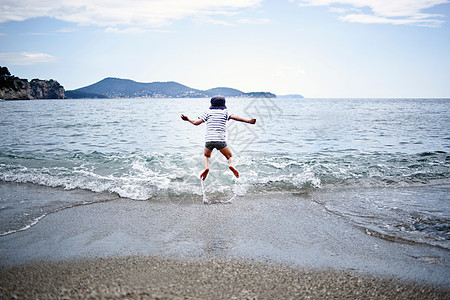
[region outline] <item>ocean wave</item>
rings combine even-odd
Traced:
[[[394,187],[390,186],[382,187],[367,187],[329,188],[313,195],[313,201],[323,206],[327,211],[345,218],[364,230],[368,234],[392,241],[426,244],[443,248],[450,249],[450,216],[448,192],[449,184],[447,184]]]
[[[17,229],[9,229],[8,231],[2,232],[0,230],[0,237],[3,236],[9,235],[14,233],[23,231],[27,230],[35,225],[42,219],[49,214],[45,213],[33,219],[29,220],[27,220],[23,226],[24,227],[20,227]]]
[[[8,196],[6,201],[9,201],[9,206],[4,208],[2,222],[0,222],[0,237],[27,230],[37,224],[43,219],[49,215],[63,210],[81,206],[89,205],[113,201],[118,197],[112,197],[108,194],[97,194],[86,191],[80,194],[80,190],[76,191],[61,191],[50,190],[46,187],[42,187],[24,184],[19,187],[15,185],[3,185],[2,188],[5,188]]]
[[[186,194],[202,196],[199,174],[203,171],[203,154],[188,154],[132,153],[112,154],[93,152],[46,156],[29,153],[0,153],[0,180],[7,182],[32,183],[52,187],[62,187],[67,190],[82,189],[98,192],[116,193],[120,196],[137,200],[144,200],[160,196],[174,196]],[[450,177],[450,166],[449,155],[444,152],[429,152],[414,154],[387,154],[379,153],[337,156],[319,154],[306,156],[254,155],[245,154],[237,156],[236,165],[241,175],[237,182],[239,193],[270,191],[307,191],[330,186],[400,186],[431,183],[437,181],[448,182]],[[235,179],[227,167],[227,162],[220,154],[212,157],[211,171],[205,183],[206,191],[210,193],[228,193]]]
[[[8,207],[18,206],[14,220],[2,227],[0,236],[27,229],[50,213],[75,206],[117,199],[116,195],[134,200],[147,201],[199,202],[206,198],[210,203],[219,202],[248,194],[263,194],[275,192],[312,195],[311,199],[329,211],[343,216],[369,233],[388,239],[424,243],[449,249],[448,189],[435,187],[436,183],[450,184],[450,156],[444,152],[431,152],[412,154],[394,153],[362,153],[347,155],[317,153],[304,156],[296,155],[267,155],[260,153],[236,155],[235,164],[241,175],[237,180],[229,170],[227,161],[216,151],[211,160],[211,170],[202,186],[199,176],[203,169],[203,154],[119,153],[103,153],[99,152],[62,154],[16,153],[0,153],[0,181],[6,182],[25,183],[54,188],[62,188],[73,194],[66,200],[57,196],[53,199],[45,199],[48,194],[32,203],[19,203],[0,208],[6,214],[14,213]],[[75,196],[79,190],[93,191],[98,198],[87,203],[85,195]],[[416,186],[425,188],[422,193]]]

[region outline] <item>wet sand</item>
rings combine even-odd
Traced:
[[[373,236],[356,227],[346,219],[330,213],[310,199],[310,195],[266,194],[239,197],[231,204],[202,205],[200,196],[197,202],[157,201],[133,201],[111,197],[111,201],[74,207],[50,214],[28,230],[0,237],[0,284],[2,297],[39,298],[68,296],[75,298],[97,297],[126,298],[289,298],[311,297],[394,298],[450,298],[449,250],[424,245],[395,242]]]

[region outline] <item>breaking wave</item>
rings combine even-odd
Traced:
[[[115,193],[122,197],[138,200],[145,200],[160,196],[202,195],[199,175],[203,168],[203,158],[201,154],[161,154],[157,153],[145,154],[135,153],[108,154],[97,152],[60,155],[38,156],[32,153],[4,153],[0,154],[0,180],[6,182],[31,183],[51,187],[61,187],[68,190],[83,189],[99,193],[104,192]],[[236,165],[241,175],[237,182],[238,195],[257,192],[305,192],[328,186],[338,187],[393,186],[400,186],[441,182],[448,182],[450,177],[450,156],[445,152],[426,152],[417,154],[386,154],[380,153],[337,156],[328,156],[320,153],[306,156],[278,156],[258,154],[252,155],[240,155],[236,160]],[[205,183],[208,192],[224,193],[230,190],[235,180],[232,173],[228,169],[226,160],[218,154],[212,157],[211,171]]]

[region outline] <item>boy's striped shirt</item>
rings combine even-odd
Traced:
[[[206,142],[217,141],[225,141],[226,135],[226,123],[229,119],[230,115],[227,109],[210,109],[199,118],[206,122],[206,135],[205,140]]]

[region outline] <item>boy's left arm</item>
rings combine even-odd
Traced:
[[[247,123],[251,124],[255,124],[256,123],[256,119],[252,118],[254,119],[249,119],[238,116],[233,114],[229,118],[234,120]]]

